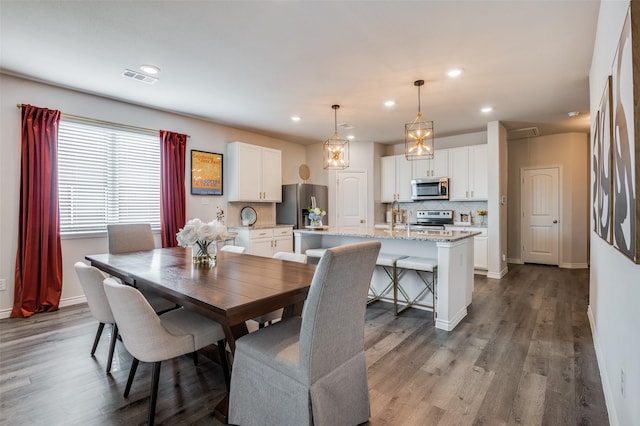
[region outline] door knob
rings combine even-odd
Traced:
[[[558,220],[553,220],[553,224],[557,224],[558,222]]]

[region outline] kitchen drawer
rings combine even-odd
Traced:
[[[264,228],[262,229],[250,229],[249,232],[249,239],[266,238],[272,238],[274,235],[274,229],[272,228]]]
[[[290,227],[279,227],[273,229],[273,236],[277,238],[277,237],[288,236],[292,236],[293,234],[293,229]]]

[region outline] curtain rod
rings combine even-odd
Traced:
[[[98,124],[103,124],[130,129],[131,130],[143,131],[148,132],[160,132],[156,129],[152,129],[141,127],[128,125],[102,120],[80,116],[71,114],[63,113],[61,111],[61,115],[69,118],[73,118]],[[20,109],[23,107],[23,104],[16,104],[17,108]],[[190,138],[191,136],[187,134],[187,138]]]

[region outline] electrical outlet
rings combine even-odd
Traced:
[[[6,279],[0,279],[0,291],[6,291]]]
[[[620,387],[621,395],[624,399],[625,397],[625,374],[623,369],[621,369]]]

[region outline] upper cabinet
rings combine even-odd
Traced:
[[[434,151],[434,158],[426,160],[414,160],[410,162],[413,163],[413,179],[429,177],[449,177],[449,149],[440,149]]]
[[[478,200],[488,200],[488,168],[487,145],[483,144],[449,149],[449,174],[450,180],[449,184],[450,200],[455,201]]]
[[[395,155],[381,158],[381,202],[386,203],[390,203],[394,201],[405,202],[411,202],[412,161],[408,161],[404,155]]]
[[[227,145],[227,163],[228,201],[269,202],[281,202],[282,194],[282,180],[281,151],[240,142],[232,142]]]

